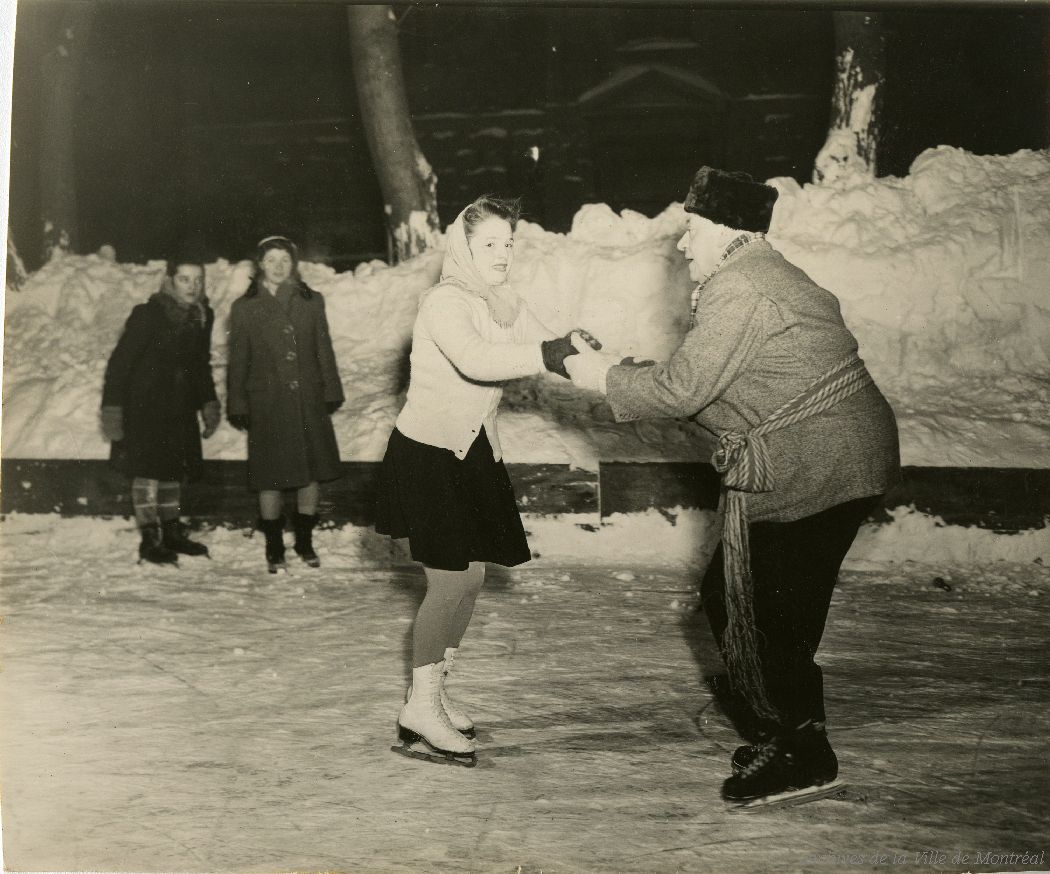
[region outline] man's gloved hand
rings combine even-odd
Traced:
[[[570,336],[572,344],[577,353],[564,359],[564,364],[574,384],[581,388],[606,394],[606,374],[610,368],[620,363],[620,357],[594,350],[587,341],[577,336],[577,332],[573,332]]]
[[[576,354],[576,350],[573,346],[570,338],[573,333],[578,334],[587,344],[591,349],[598,350],[602,348],[602,344],[588,332],[582,329],[574,329],[568,334],[560,338],[541,342],[541,349],[545,368],[549,371],[568,379],[569,375],[565,368],[564,361],[566,357]]]
[[[628,356],[620,361],[619,364],[625,366],[633,366],[638,367],[655,365],[655,360],[649,359],[635,360],[633,356]]]
[[[343,405],[343,401],[326,401],[325,404],[326,410],[329,416],[333,414]]]
[[[230,423],[235,429],[242,431],[247,431],[250,426],[250,420],[248,414],[231,414],[227,417]]]
[[[206,439],[213,435],[219,426],[221,419],[221,407],[218,400],[206,402],[203,407],[201,413],[204,424],[204,428],[202,436]]]
[[[101,409],[101,424],[104,435],[110,442],[119,442],[124,439],[123,416],[123,411],[121,406],[103,406]]]

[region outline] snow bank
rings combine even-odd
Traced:
[[[773,180],[781,192],[769,238],[784,255],[841,298],[845,318],[860,340],[862,356],[899,414],[905,464],[929,465],[1046,467],[1050,459],[1050,220],[1050,152],[1023,151],[1009,156],[976,156],[954,148],[942,147],[924,152],[914,162],[907,177],[872,180],[856,176],[841,179],[837,186],[799,186],[792,180]]]
[[[710,511],[677,508],[662,512],[651,510],[643,513],[613,514],[598,528],[583,517],[525,517],[531,549],[538,554],[536,563],[552,562],[557,565],[578,563],[653,566],[706,567],[720,536],[717,514]],[[1050,566],[1050,526],[1009,535],[979,528],[946,525],[939,517],[924,514],[911,507],[899,507],[891,513],[891,523],[863,525],[844,563],[845,568],[864,569],[882,564],[910,562],[951,565],[978,565],[1002,562],[1027,563],[1036,561]]]
[[[1050,152],[1023,152],[1008,156],[978,156],[944,147],[922,153],[905,179],[839,179],[835,184],[798,186],[793,180],[772,180],[782,191],[769,238],[778,249],[838,295],[869,367],[899,413],[904,464],[1047,467],[1050,453]],[[145,300],[159,285],[164,264],[129,265],[93,255],[56,259],[31,276],[21,292],[7,294],[4,388],[3,453],[10,458],[103,458],[109,453],[98,427],[97,412],[105,363],[132,305]],[[526,222],[519,229],[514,285],[553,330],[587,327],[615,353],[661,358],[672,352],[688,327],[690,284],[684,260],[674,247],[686,220],[679,203],[652,219],[630,211],[617,215],[604,205],[584,205],[568,234],[554,234]],[[305,280],[325,295],[347,401],[334,419],[344,459],[378,460],[403,399],[411,328],[419,294],[437,279],[442,255],[438,250],[392,268],[375,261],[341,275],[322,265],[303,264]],[[615,425],[604,402],[549,374],[509,385],[501,413],[501,436],[508,461],[569,463],[592,470],[599,460],[706,460],[712,444],[691,423],[653,420]],[[207,291],[217,314],[212,355],[221,396],[225,379],[226,325],[230,305],[246,286],[245,266],[220,262],[206,266]],[[208,458],[243,459],[245,437],[225,424],[204,446]]]
[[[595,517],[585,515],[547,516],[523,514],[523,520],[535,558],[525,567],[552,568],[588,564],[617,570],[612,576],[629,583],[627,568],[674,568],[695,575],[707,567],[719,536],[714,512],[678,509],[665,513],[614,514],[599,526]],[[1007,535],[982,529],[947,526],[941,520],[906,507],[896,510],[892,524],[863,525],[843,567],[850,570],[869,570],[904,562],[945,567],[1040,563],[1050,567],[1050,527]],[[32,549],[39,555],[49,555],[72,568],[135,553],[138,536],[133,520],[63,517],[54,514],[8,514],[0,524],[0,547],[6,549],[20,537],[32,535]],[[376,534],[372,528],[348,526],[338,529],[320,529],[315,536],[329,574],[371,567],[412,564],[404,543]],[[217,528],[193,535],[209,546],[213,557],[208,573],[221,573],[223,567],[259,569],[261,542],[243,529]]]

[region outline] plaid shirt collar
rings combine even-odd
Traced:
[[[699,302],[700,294],[705,286],[733,254],[752,242],[764,239],[765,235],[760,232],[745,232],[737,236],[727,245],[714,269],[693,291],[691,297],[691,324],[695,324],[695,317]]]

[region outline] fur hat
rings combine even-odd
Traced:
[[[704,166],[695,175],[684,203],[684,209],[718,224],[738,230],[756,232],[766,232],[770,225],[773,207],[778,196],[777,190],[770,186],[756,182],[748,173],[724,171]]]

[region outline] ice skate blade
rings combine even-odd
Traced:
[[[730,813],[751,812],[782,807],[794,806],[835,796],[844,792],[849,787],[845,781],[836,780],[825,784],[761,797],[744,802],[728,802]]]
[[[472,768],[477,765],[476,753],[460,754],[438,750],[422,742],[410,744],[404,743],[390,747],[392,751],[406,757],[437,764],[444,764]]]

